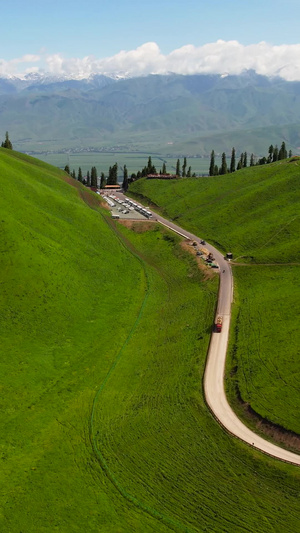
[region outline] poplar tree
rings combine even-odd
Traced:
[[[277,145],[276,145],[273,152],[273,162],[279,161],[278,160],[278,149]]]
[[[278,160],[286,159],[287,157],[287,152],[285,142],[283,141],[281,145],[281,147],[278,154]]]
[[[176,176],[180,176],[181,175],[180,168],[180,161],[181,160],[177,159],[176,168]]]
[[[5,140],[6,141],[2,142],[1,147],[12,150],[13,148],[11,141],[10,141],[8,132],[7,130],[5,136]]]
[[[239,170],[244,167],[244,153],[241,153],[239,161],[237,166],[237,170]]]
[[[155,174],[157,173],[156,168],[152,163],[151,155],[150,157],[149,155],[148,162],[146,169],[146,175],[149,174]]]
[[[186,173],[187,161],[186,157],[184,157],[184,162],[182,168],[182,177],[186,177]]]
[[[91,170],[91,187],[96,187],[97,189],[97,170],[95,166],[93,166]]]
[[[117,174],[118,166],[116,162],[113,166],[114,167],[109,167],[109,173],[107,181],[108,186],[109,185],[116,185],[117,183]]]
[[[105,188],[106,183],[106,179],[104,174],[102,171],[100,181],[100,188],[103,189]]]
[[[236,161],[235,156],[235,149],[233,146],[232,150],[231,159],[230,167],[230,171],[231,173],[235,172]]]
[[[270,163],[274,160],[273,159],[274,148],[272,144],[269,147],[268,154],[269,152],[268,160],[267,158],[268,163]]]
[[[83,181],[83,179],[81,167],[79,167],[78,172],[78,181],[82,183]]]
[[[214,150],[212,150],[210,159],[209,176],[214,176],[215,174],[215,154]]]
[[[124,165],[123,174],[123,180],[122,189],[126,192],[128,189],[128,173],[126,165]]]
[[[87,171],[87,186],[90,187],[91,185],[90,173],[91,172]]]
[[[226,155],[224,151],[222,154],[221,166],[219,170],[219,174],[222,175],[223,175],[227,174],[228,170],[227,169]]]

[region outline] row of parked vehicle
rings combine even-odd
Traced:
[[[152,214],[148,209],[141,206],[133,201],[133,200],[126,198],[123,200],[119,198],[112,194],[113,195],[107,195],[106,200],[111,206],[110,202],[114,202],[114,205],[119,204],[118,210],[120,213],[127,214],[131,211],[136,211],[140,213],[148,219],[152,217]]]
[[[134,201],[127,198],[126,197],[126,202],[130,207],[128,208],[133,209],[140,213],[147,218],[151,218],[152,217],[152,213],[146,208],[145,208],[134,202]]]

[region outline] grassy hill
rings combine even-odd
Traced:
[[[300,203],[299,184],[300,170],[299,159],[244,170],[222,177],[177,180],[170,182],[155,180],[140,180],[133,184],[130,190],[133,194],[157,205],[164,214],[217,246],[220,250],[233,252],[235,261],[245,266],[233,266],[235,285],[234,318],[232,329],[227,381],[231,399],[237,409],[245,416],[241,405],[250,406],[257,414],[279,426],[300,434],[298,415],[300,405],[297,339],[299,327],[295,318],[299,313],[299,277],[300,261],[299,250],[300,220],[299,213]],[[283,444],[292,445],[288,436]]]
[[[297,531],[299,524],[299,470],[268,458],[225,434],[208,411],[202,396],[201,382],[216,299],[217,278],[205,279],[191,256],[183,250],[178,237],[151,224],[130,229],[111,222],[99,205],[98,198],[54,168],[22,155],[0,149],[1,259],[1,282],[0,305],[1,332],[0,491],[0,530],[11,533],[62,532],[187,532],[254,531],[265,533],[271,530]]]
[[[122,247],[99,213],[89,207],[99,208],[90,195],[77,190],[65,182],[63,173],[47,165],[13,152],[0,150],[1,224],[1,295],[0,299],[1,335],[1,505],[0,530],[9,532],[26,531],[95,531],[101,526],[105,532],[107,521],[116,531],[124,523],[137,520],[136,512],[124,509],[115,490],[108,498],[110,484],[95,461],[89,438],[89,419],[95,391],[107,373],[115,356],[116,347],[122,342],[142,301],[145,283],[138,261]],[[144,518],[145,531],[152,531],[151,519]],[[116,294],[123,269],[124,288]],[[79,197],[85,194],[85,202]]]
[[[195,232],[200,232],[202,236],[225,252],[230,250],[240,262],[260,263],[265,262],[283,263],[300,262],[300,252],[298,248],[300,223],[299,209],[300,201],[299,188],[300,160],[296,160],[289,162],[280,162],[268,165],[244,169],[235,173],[216,177],[177,180],[169,182],[164,180],[139,180],[130,188],[131,192],[144,198],[160,207],[162,213]]]

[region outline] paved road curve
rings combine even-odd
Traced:
[[[223,316],[223,323],[221,333],[213,332],[211,338],[204,378],[204,389],[206,402],[214,416],[225,429],[233,435],[257,449],[269,455],[284,461],[292,463],[296,465],[300,465],[300,455],[286,450],[267,441],[252,431],[243,424],[235,414],[228,403],[225,392],[224,385],[224,378],[226,355],[228,342],[233,291],[233,284],[232,273],[230,265],[224,258],[222,254],[211,245],[207,244],[204,247],[213,254],[220,267],[220,286],[217,313]],[[200,238],[158,215],[155,213],[154,217],[159,222],[165,226],[186,238],[195,241],[200,245]],[[122,194],[118,194],[118,196],[125,198]]]

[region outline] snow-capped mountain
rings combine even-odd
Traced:
[[[101,88],[114,82],[131,78],[122,73],[116,73],[112,75],[93,74],[88,77],[82,77],[70,74],[68,75],[53,75],[48,72],[32,72],[23,76],[17,77],[18,76],[0,75],[0,94],[7,94],[18,93],[28,89],[33,90],[37,88],[41,90],[48,88],[64,89],[69,88]]]

